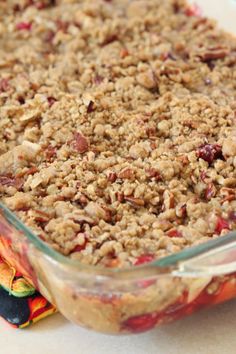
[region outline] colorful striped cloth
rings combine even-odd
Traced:
[[[47,301],[20,273],[0,257],[0,316],[6,320],[10,325],[16,328],[23,328],[31,324],[56,312],[56,308]]]

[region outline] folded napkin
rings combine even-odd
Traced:
[[[31,324],[56,312],[56,308],[47,301],[21,274],[0,257],[0,316],[4,318],[10,325],[16,328],[23,328]]]

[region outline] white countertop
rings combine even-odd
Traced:
[[[169,325],[141,335],[131,336],[115,337],[98,334],[82,329],[70,323],[58,314],[45,319],[25,330],[17,330],[11,328],[0,319],[0,353],[3,354],[145,354],[236,354],[236,300],[230,302],[211,309],[200,312],[190,317]],[[205,13],[219,19],[222,25],[229,30],[236,32],[236,1],[230,0],[199,0],[197,2],[201,5]]]
[[[33,325],[28,329],[20,330],[13,329],[0,320],[0,350],[1,354],[236,354],[236,337],[235,333],[236,325],[236,300],[201,312],[179,321],[143,334],[130,336],[108,336],[91,332],[73,325],[68,322],[59,314],[52,316]]]

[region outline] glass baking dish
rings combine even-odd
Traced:
[[[149,330],[158,325],[168,323],[190,314],[202,308],[215,305],[236,297],[236,231],[227,235],[154,262],[126,269],[106,269],[98,267],[87,266],[63,256],[48,246],[23,224],[19,220],[10,210],[0,203],[0,253],[7,261],[18,269],[50,302],[57,306],[58,310],[67,318],[77,324],[100,332],[114,334],[139,333]],[[198,0],[199,5],[205,10],[209,10],[227,29],[235,32],[235,2],[230,0],[219,2],[216,7],[214,0]]]
[[[101,332],[113,334],[137,333],[146,331],[158,325],[170,322],[208,306],[217,304],[228,300],[236,296],[236,231],[230,234],[142,266],[134,267],[127,269],[107,269],[91,266],[87,266],[63,256],[49,247],[26,227],[19,220],[12,212],[0,203],[0,253],[9,263],[18,268],[31,283],[52,303],[57,306],[58,310],[67,318],[77,324]]]

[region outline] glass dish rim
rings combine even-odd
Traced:
[[[222,237],[216,238],[195,246],[193,246],[181,251],[154,261],[139,266],[122,268],[106,268],[101,266],[89,265],[84,264],[77,260],[75,260],[63,255],[48,245],[42,240],[29,228],[7,207],[0,201],[0,214],[17,230],[23,233],[29,243],[36,247],[36,248],[53,261],[61,265],[66,265],[72,267],[77,270],[86,272],[87,271],[94,273],[97,276],[131,275],[129,276],[135,275],[142,270],[146,271],[155,269],[159,269],[161,274],[165,268],[165,275],[171,274],[171,269],[174,269],[180,263],[198,256],[207,252],[216,250],[220,247],[225,245],[228,242],[236,241],[236,231],[232,231]]]

